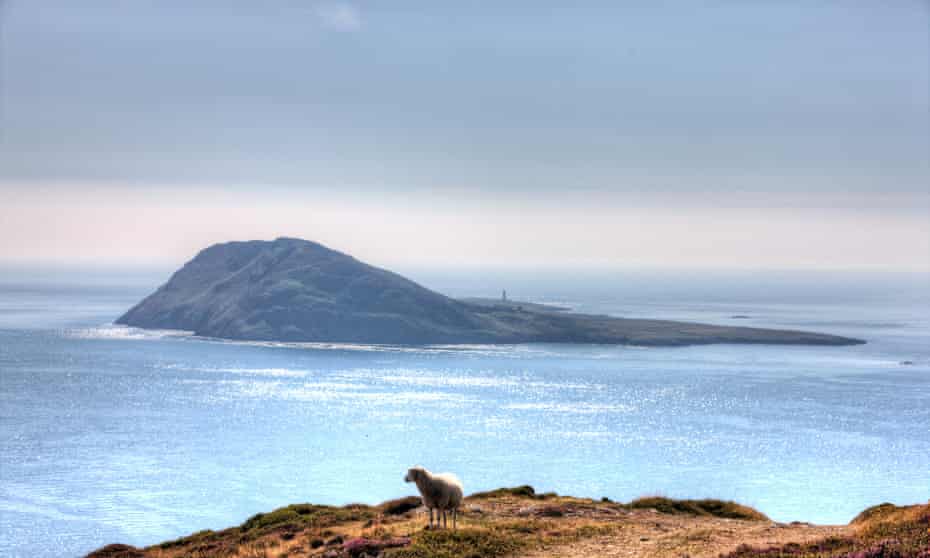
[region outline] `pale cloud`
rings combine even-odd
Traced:
[[[455,196],[420,201],[387,194],[355,197],[337,194],[256,192],[194,186],[165,195],[164,188],[89,187],[81,189],[18,189],[0,208],[0,264],[14,262],[132,264],[179,266],[199,250],[215,242],[293,236],[318,241],[376,265],[394,269],[481,267],[490,269],[597,268],[846,269],[882,271],[930,271],[930,222],[924,214],[863,213],[859,210],[789,207],[640,206],[601,199],[589,204],[572,203],[566,194],[558,200],[478,200]]]
[[[355,31],[361,28],[362,24],[361,14],[355,6],[344,2],[327,2],[316,6],[315,10],[318,17],[324,26],[333,30],[345,32]]]

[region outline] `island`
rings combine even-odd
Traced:
[[[139,328],[185,330],[200,336],[234,340],[418,345],[447,344],[581,343],[650,346],[680,346],[716,343],[826,345],[861,345],[862,340],[815,332],[712,325],[664,320],[632,319],[575,313],[563,308],[509,300],[469,299],[459,300],[437,293],[397,274],[359,261],[351,256],[307,240],[280,237],[272,241],[255,240],[220,243],[204,249],[178,271],[166,283],[119,318],[115,323]]]

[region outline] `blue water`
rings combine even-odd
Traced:
[[[714,346],[675,348],[546,345],[409,348],[251,344],[198,339],[176,332],[146,332],[107,324],[166,277],[162,274],[5,270],[0,276],[0,556],[74,557],[111,541],[147,545],[201,529],[236,525],[252,514],[294,502],[373,503],[412,492],[401,478],[413,463],[460,474],[468,492],[529,482],[539,490],[626,500],[645,494],[733,499],[755,506],[775,519],[843,523],[869,505],[885,501],[906,503],[930,500],[930,280],[917,275],[625,273],[611,274],[414,275],[429,285],[455,296],[498,293],[503,283],[514,298],[562,303],[584,311],[816,330],[864,338],[869,344],[851,347]]]

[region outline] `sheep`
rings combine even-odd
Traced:
[[[457,510],[463,499],[463,487],[461,482],[455,475],[448,473],[434,474],[422,467],[417,466],[409,469],[404,479],[407,482],[415,483],[421,495],[424,504],[430,511],[429,525],[432,529],[433,521],[433,509],[437,509],[436,526],[440,527],[440,512],[443,527],[447,527],[447,510],[451,510],[453,521],[453,529],[457,529]]]

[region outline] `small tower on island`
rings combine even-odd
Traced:
[[[505,288],[503,291],[502,289],[502,296],[501,298],[502,302],[507,302],[507,292]]]

